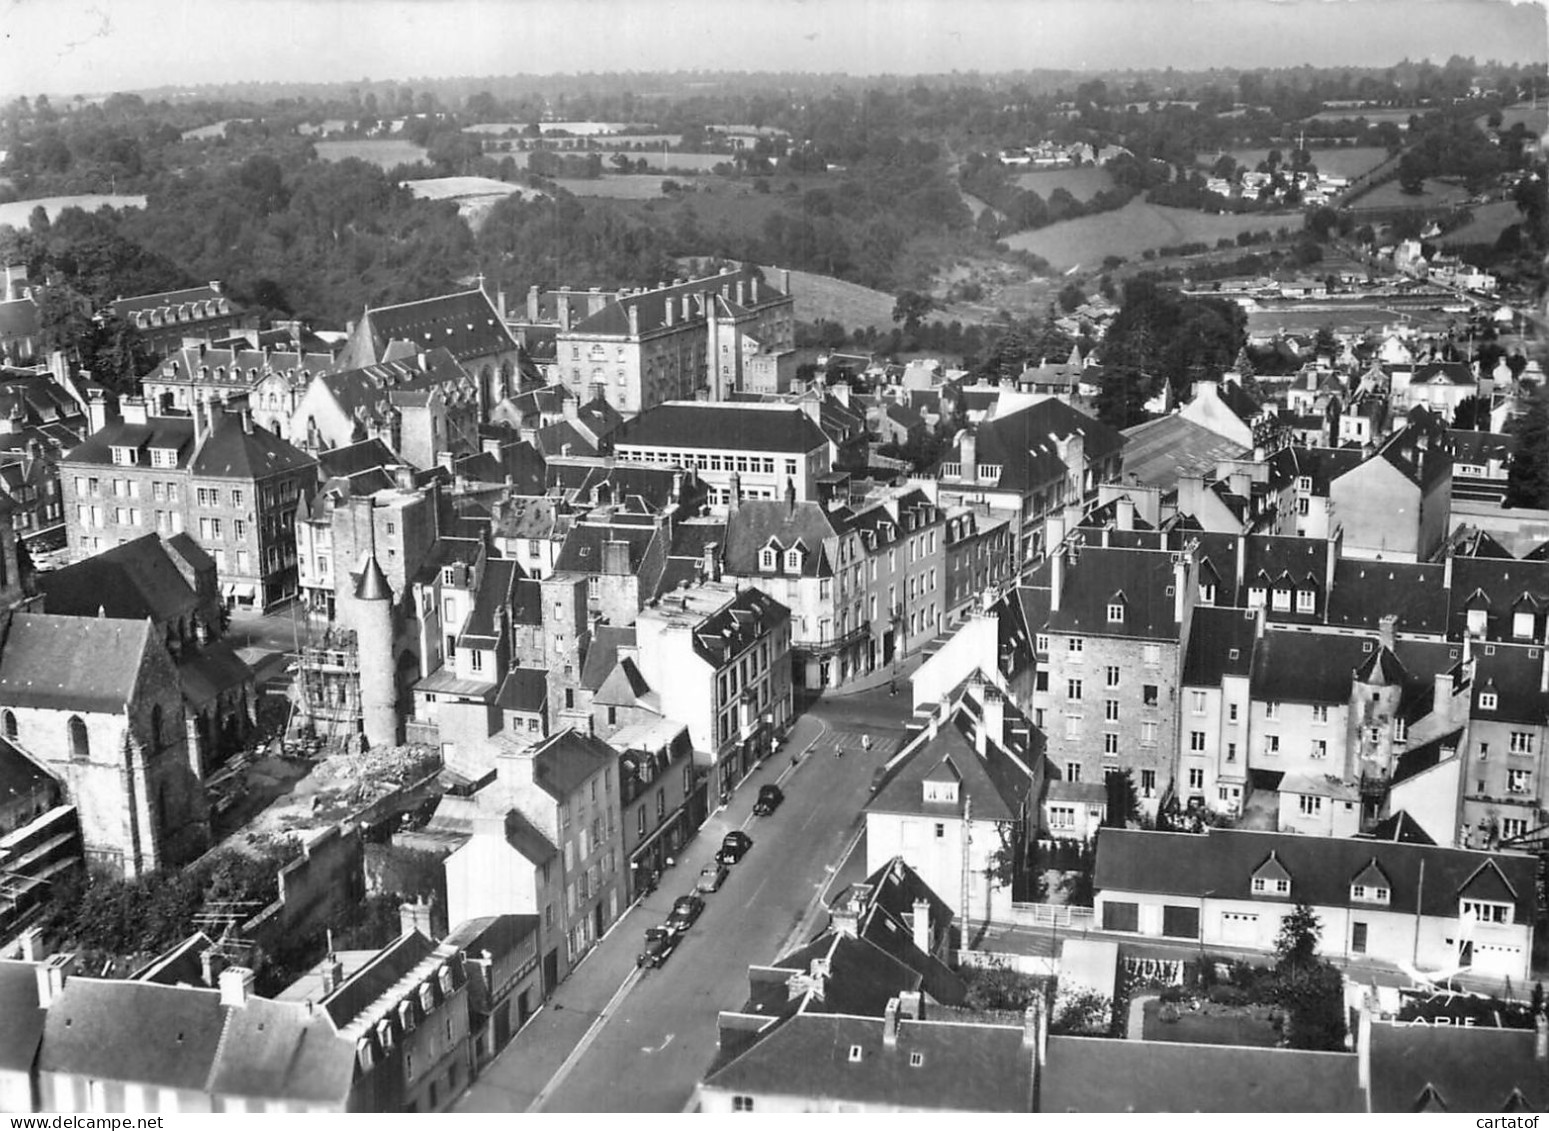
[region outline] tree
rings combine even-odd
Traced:
[[[1113,1022],[1113,1001],[1095,990],[1082,988],[1071,990],[1061,989],[1057,991],[1049,1028],[1050,1034],[1107,1037]]]
[[[1277,970],[1283,968],[1293,970],[1307,967],[1317,962],[1317,949],[1321,936],[1321,921],[1309,905],[1301,901],[1283,918],[1275,943]]]
[[[1451,427],[1460,430],[1488,430],[1489,422],[1489,407],[1477,396],[1471,395],[1462,399],[1456,407]]]
[[[1111,770],[1104,776],[1107,795],[1106,814],[1103,823],[1104,827],[1126,828],[1132,822],[1139,823],[1140,813],[1138,794],[1131,770]]]
[[[1060,309],[1067,314],[1073,313],[1086,302],[1086,297],[1079,285],[1073,281],[1064,286],[1059,293],[1058,300]]]
[[[1512,507],[1549,508],[1549,393],[1541,389],[1533,397],[1526,413],[1514,420],[1507,428],[1516,436],[1517,445],[1508,468],[1508,481],[1505,505]]]
[[[912,291],[903,291],[898,294],[892,313],[892,320],[896,323],[902,323],[904,329],[911,332],[918,328],[925,317],[935,308],[936,304],[931,296]]]
[[[961,971],[965,985],[964,1007],[978,1011],[1023,1011],[1041,994],[1045,992],[1042,980],[1016,970],[999,962],[981,966],[964,966]]]

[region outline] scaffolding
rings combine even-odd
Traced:
[[[293,715],[290,730],[320,738],[325,748],[342,736],[352,735],[359,731],[362,719],[359,656],[355,632],[330,625],[319,634],[309,634],[308,639],[298,650],[293,699]]]

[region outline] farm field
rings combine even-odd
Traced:
[[[1179,244],[1203,242],[1213,247],[1223,236],[1233,238],[1245,231],[1277,231],[1281,228],[1300,230],[1303,222],[1299,213],[1218,215],[1156,205],[1137,198],[1119,210],[1065,221],[1038,230],[1018,233],[1002,241],[1015,250],[1024,250],[1042,258],[1059,271],[1080,266],[1095,270],[1106,256],[1115,255],[1134,260],[1146,250]]]
[[[314,142],[314,146],[319,158],[326,161],[340,161],[354,157],[388,170],[400,164],[411,164],[425,158],[427,152],[424,148],[406,140],[398,139],[353,139]]]
[[[1508,130],[1518,122],[1523,123],[1527,129],[1542,138],[1549,129],[1549,107],[1538,107],[1517,105],[1502,109],[1502,129]],[[1481,127],[1485,126],[1488,116],[1483,114],[1478,120]]]
[[[1017,175],[1015,181],[1020,188],[1035,192],[1046,201],[1056,189],[1063,188],[1076,199],[1084,202],[1113,187],[1112,177],[1107,170],[1099,166],[1083,166],[1073,168],[1030,172]]]
[[[1437,239],[1438,243],[1444,245],[1495,243],[1504,229],[1522,220],[1522,214],[1512,201],[1496,201],[1470,207],[1473,218],[1469,223]]]
[[[1349,178],[1353,178],[1364,174],[1383,162],[1388,156],[1387,151],[1380,147],[1311,149],[1312,162],[1321,173]],[[1239,149],[1225,151],[1241,166],[1254,170],[1267,157],[1268,149]],[[1214,164],[1214,157],[1203,153],[1199,160],[1201,167],[1208,168]]]
[[[227,119],[201,127],[184,131],[181,136],[182,140],[207,140],[223,137],[227,125],[233,122],[243,123],[252,121],[252,119]]]
[[[1392,122],[1406,125],[1412,116],[1423,116],[1431,110],[1424,107],[1405,108],[1345,109],[1323,111],[1306,119],[1308,121],[1339,121],[1365,118],[1369,123]]]
[[[26,229],[32,210],[41,205],[52,222],[64,208],[77,207],[90,212],[105,206],[117,208],[144,208],[146,203],[146,197],[142,195],[79,194],[79,195],[37,198],[0,204],[0,225],[8,225],[20,229]]]
[[[441,201],[453,201],[465,221],[476,231],[497,202],[513,194],[530,199],[541,197],[543,193],[489,178],[462,176],[405,181],[401,183],[420,198]]]
[[[1468,198],[1468,193],[1462,186],[1428,178],[1424,183],[1424,192],[1416,196],[1405,194],[1396,180],[1381,185],[1355,199],[1352,206],[1356,209],[1442,207],[1463,204]]]
[[[556,186],[569,192],[578,197],[596,197],[627,200],[655,200],[662,196],[661,184],[664,178],[659,174],[609,174],[597,179],[581,178],[556,178],[554,182]]]
[[[892,312],[895,300],[892,295],[824,275],[792,270],[790,274],[795,316],[800,321],[813,322],[824,318],[849,329],[875,326],[879,331],[892,327]],[[766,277],[778,287],[780,277],[779,267],[763,266]]]

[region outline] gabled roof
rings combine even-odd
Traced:
[[[845,1103],[883,1105],[892,1110],[1029,1112],[1032,1108],[1032,1054],[1023,1044],[1023,1026],[1010,1024],[970,1024],[948,1021],[900,1021],[897,1041],[891,1046],[884,1041],[882,1018],[801,1012],[779,1023],[751,1047],[707,1076],[704,1086],[740,1094],[801,1096]]]
[[[1400,810],[1376,825],[1365,835],[1372,839],[1434,846],[1435,842],[1424,830],[1405,810]]]
[[[39,1006],[37,968],[33,963],[0,959],[0,1014],[7,1022],[0,1026],[0,1073],[30,1077],[44,1030],[45,1012]]]
[[[1251,680],[1252,694],[1255,699],[1323,704],[1346,704],[1350,697],[1352,676],[1356,669],[1376,651],[1376,643],[1369,638],[1319,633],[1307,633],[1281,630],[1265,632],[1255,651]]]
[[[1381,618],[1390,614],[1397,617],[1396,632],[1442,635],[1445,631],[1449,593],[1445,587],[1446,569],[1441,563],[1411,563],[1342,558],[1335,563],[1333,588],[1327,598],[1325,620],[1332,627],[1378,629]]]
[[[1080,551],[1079,562],[1066,565],[1059,609],[1049,613],[1044,626],[1051,631],[1087,635],[1176,641],[1179,629],[1176,617],[1175,574],[1171,553],[1088,546]],[[1118,623],[1108,621],[1108,605],[1117,592],[1124,594],[1124,619]]]
[[[1407,1113],[1428,1108],[1459,1112],[1510,1112],[1514,1102],[1523,1102],[1533,1111],[1549,1110],[1549,1076],[1535,1056],[1535,1032],[1531,1029],[1463,1028],[1374,1021],[1370,1029],[1371,1111]]]
[[[218,414],[214,430],[194,452],[188,464],[191,474],[198,476],[258,480],[274,475],[316,468],[317,461],[287,441],[254,423],[249,432],[233,414]]]
[[[1189,687],[1219,687],[1224,676],[1246,676],[1250,675],[1257,633],[1257,617],[1254,613],[1236,609],[1196,606],[1189,644],[1182,676],[1183,685]]]
[[[1008,752],[1000,740],[986,742],[986,756],[980,757],[976,745],[977,716],[960,700],[932,737],[922,736],[913,750],[893,770],[888,780],[866,806],[866,812],[920,816],[948,814],[961,816],[966,801],[971,798],[975,821],[1014,821],[1032,797],[1037,764],[1041,759],[1041,734],[1030,755],[1017,756]],[[925,802],[923,784],[928,779],[935,780],[946,758],[960,777],[957,803]],[[1014,709],[1007,703],[1006,712],[1010,716]]]
[[[1040,1106],[1045,1112],[1359,1112],[1365,1110],[1355,1054],[1066,1036],[1050,1036]]]
[[[538,713],[543,713],[547,699],[547,685],[546,672],[540,669],[512,667],[501,685],[496,701],[497,706],[504,710]]]
[[[118,545],[75,563],[37,575],[37,582],[46,596],[46,607],[52,614],[87,617],[101,614],[113,619],[151,619],[158,624],[172,622],[198,608],[199,598],[165,548],[159,535],[151,533]]]
[[[486,294],[476,289],[390,306],[367,309],[346,351],[348,365],[369,365],[382,360],[393,341],[411,342],[420,351],[443,346],[460,362],[512,352],[518,347]]]
[[[1100,462],[1117,453],[1126,443],[1122,433],[1058,400],[1050,399],[980,424],[976,434],[976,462],[980,465],[999,465],[1002,471],[993,487],[1027,493],[1063,476],[1068,469],[1059,453],[1059,443],[1079,434],[1083,442],[1083,459],[1088,463]],[[960,444],[943,458],[948,461],[961,459]]]
[[[801,542],[809,552],[801,556],[801,575],[808,577],[828,575],[831,571],[827,555],[821,552],[826,542],[840,533],[837,516],[817,503],[797,502],[793,505],[783,500],[746,500],[726,518],[725,570],[729,575],[752,578],[766,572],[760,569],[760,552],[771,544],[783,551]],[[786,577],[786,563],[782,553],[777,555],[776,573]]]
[[[617,752],[603,740],[568,727],[538,744],[533,751],[535,783],[557,801],[563,803],[590,778],[617,763]]]
[[[1390,908],[1394,913],[1456,919],[1460,895],[1473,884],[1482,891],[1496,882],[1482,866],[1498,869],[1512,896],[1481,895],[1477,898],[1508,898],[1515,906],[1517,923],[1532,923],[1536,908],[1536,857],[1513,853],[1492,853],[1388,841],[1215,829],[1201,835],[1106,828],[1098,841],[1095,886],[1101,892],[1142,892],[1225,899],[1254,899],[1250,880],[1271,855],[1292,881],[1289,898],[1319,907],[1350,907],[1350,881],[1375,857],[1391,881]]]
[[[204,1092],[213,1071],[226,1018],[217,990],[162,985],[150,982],[75,977],[67,979],[61,992],[47,1012],[38,1064],[38,1072]]]
[[[159,645],[159,634],[149,621],[14,613],[0,655],[0,704],[72,711],[122,714],[127,711],[150,649]],[[114,663],[103,663],[103,657],[113,657]]]
[[[615,431],[611,439],[615,448],[630,447],[735,450],[798,454],[805,454],[826,446],[829,438],[800,407],[778,404],[682,401],[672,401],[650,409]]]

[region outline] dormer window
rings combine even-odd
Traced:
[[[799,548],[793,548],[785,552],[785,568],[787,572],[794,573],[800,573],[802,564],[802,554]]]
[[[1477,635],[1484,635],[1487,630],[1487,609],[1468,609],[1467,614],[1467,630],[1471,633]]]
[[[1513,614],[1513,637],[1520,639],[1532,639],[1534,630],[1534,617],[1531,611],[1520,611]]]
[[[954,781],[946,781],[926,780],[923,784],[923,798],[925,802],[932,803],[956,804],[958,800],[958,783]]]
[[[1312,614],[1315,610],[1315,591],[1311,589],[1297,589],[1296,612],[1303,614]]]
[[[1291,590],[1282,588],[1276,588],[1273,592],[1273,609],[1276,611],[1289,611],[1291,607]]]
[[[1276,853],[1272,851],[1269,856],[1254,872],[1251,884],[1252,893],[1256,895],[1285,896],[1290,895],[1291,879],[1289,873],[1279,861]]]
[[[1304,493],[1311,493],[1313,486],[1312,478],[1308,476],[1303,476],[1297,478],[1297,490]]]
[[[1111,624],[1123,624],[1125,617],[1125,608],[1123,602],[1110,602],[1107,606],[1107,621]]]
[[[1257,608],[1261,607],[1265,604],[1266,594],[1266,589],[1262,586],[1250,586],[1248,593],[1248,604],[1250,608]]]
[[[766,547],[760,551],[760,570],[764,572],[774,572],[777,567],[777,551],[772,547]]]
[[[111,462],[116,465],[134,465],[138,463],[138,450],[132,447],[115,446],[111,449]]]
[[[1498,696],[1496,692],[1490,691],[1480,693],[1479,700],[1479,709],[1483,711],[1493,711],[1497,709],[1498,703]]]
[[[1390,901],[1390,889],[1384,886],[1370,886],[1363,884],[1353,884],[1351,888],[1351,901],[1373,903],[1387,905]]]
[[[1202,582],[1199,587],[1199,600],[1201,604],[1210,605],[1214,605],[1216,597],[1216,588],[1215,584]]]
[[[1513,904],[1495,901],[1464,899],[1460,901],[1460,917],[1466,920],[1471,919],[1478,922],[1507,925],[1514,922],[1514,909]]]

